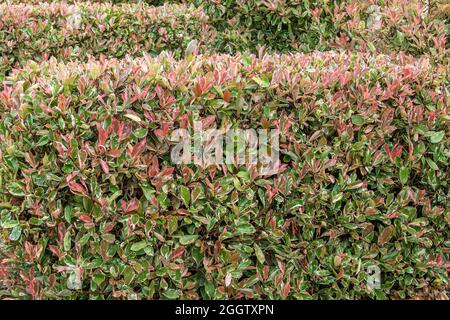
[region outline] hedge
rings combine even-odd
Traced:
[[[39,64],[31,62],[8,76],[0,93],[0,211],[2,297],[46,299],[87,299],[264,298],[268,299],[415,298],[422,287],[444,295],[449,279],[445,268],[450,253],[449,170],[450,139],[447,65],[433,65],[427,57],[415,58],[402,54],[394,56],[344,52],[316,52],[309,54],[263,54],[199,55],[177,60],[169,54],[132,58],[62,63],[53,58]],[[171,133],[178,128],[192,129],[193,120],[202,120],[205,126],[280,129],[281,173],[260,177],[252,166],[214,166],[204,169],[194,164],[176,165],[170,161]],[[367,289],[368,267],[375,265],[381,269],[383,279],[381,289]]]
[[[282,52],[297,51],[307,52],[315,49],[326,50],[332,47],[351,47],[358,50],[367,50],[383,52],[404,51],[413,54],[437,54],[442,58],[449,48],[450,6],[441,1],[408,0],[380,1],[361,1],[357,0],[343,1],[316,0],[310,1],[286,0],[288,1],[237,0],[211,1],[207,2],[193,0],[198,5],[203,4],[205,11],[210,17],[214,26],[219,30],[237,30],[248,35],[248,46],[265,46]]]
[[[76,5],[70,5],[63,3],[46,3],[35,5],[10,5],[4,2],[0,7],[0,51],[2,55],[2,66],[0,71],[9,71],[11,67],[19,62],[19,66],[31,59],[40,61],[51,56],[66,60],[71,59],[86,60],[89,55],[117,57],[122,57],[126,54],[139,54],[147,52],[156,54],[164,50],[171,50],[175,56],[179,56],[185,50],[188,43],[194,39],[200,40],[208,34],[203,31],[207,18],[200,9],[185,5],[176,5],[153,7],[143,5],[125,4],[116,5],[92,3],[80,3]]]
[[[103,54],[108,57],[122,57],[125,53],[140,54],[144,51],[157,53],[163,50],[171,50],[179,57],[192,39],[199,40],[199,52],[235,53],[242,51],[250,51],[254,53],[263,46],[273,51],[294,52],[307,52],[340,48],[377,53],[404,52],[416,55],[428,55],[438,63],[448,63],[450,25],[448,15],[450,8],[435,1],[408,0],[382,1],[330,1],[326,0],[306,1],[291,0],[280,2],[271,2],[258,0],[242,1],[231,0],[221,1],[202,1],[192,0],[182,4],[172,1],[161,7],[151,7],[144,4],[79,3],[74,6],[63,3],[26,5],[22,4],[12,5],[6,3],[0,4],[0,47],[3,57],[3,69],[9,70],[12,64],[18,61],[22,63],[32,59],[41,60],[43,53],[47,56],[55,55],[58,59],[69,58],[85,59],[88,54]],[[79,20],[79,28],[70,27]],[[149,1],[153,5],[161,2]]]

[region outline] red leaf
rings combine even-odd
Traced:
[[[108,222],[102,232],[104,234],[109,233],[114,228],[116,224],[112,222],[109,222],[109,224]]]
[[[37,291],[36,289],[37,285],[37,279],[35,279],[34,274],[34,268],[32,268],[31,270],[30,268],[29,279],[29,289],[31,296],[32,294],[32,299],[36,299]]]
[[[139,98],[139,94],[136,92],[132,98],[130,102],[133,103]]]
[[[139,200],[136,199],[136,198],[132,198],[134,199],[131,199],[128,205],[128,207],[127,212],[131,212],[137,210],[139,208],[140,204]]]
[[[291,288],[290,283],[290,279],[288,279],[283,288],[282,292],[282,296],[285,298],[289,295]]]
[[[172,253],[170,257],[171,261],[173,259],[175,259],[183,255],[185,250],[186,249],[182,246],[181,246],[177,248],[172,252]]]
[[[395,228],[393,225],[390,225],[385,228],[379,236],[378,238],[378,242],[379,242],[381,246],[384,246],[391,238],[394,232]]]
[[[211,115],[203,119],[202,120],[202,128],[207,128],[212,124],[215,122],[216,117],[213,115]]]
[[[159,205],[159,203],[156,197],[152,197],[150,201],[151,202],[153,206],[158,207]]]
[[[392,158],[395,158],[400,156],[402,152],[402,146],[400,145],[396,147],[392,153]]]
[[[155,91],[159,99],[161,99],[162,98],[164,93],[162,88],[161,88],[158,83],[155,88]]]
[[[158,175],[159,171],[159,162],[157,157],[155,156],[154,156],[151,161],[149,165],[148,166],[148,173],[149,177],[154,177]]]
[[[230,102],[231,98],[231,93],[227,90],[223,92],[223,98],[226,102]]]
[[[169,124],[165,123],[163,123],[161,127],[161,129],[156,129],[155,131],[155,135],[156,135],[161,139],[162,139],[168,135],[169,128]]]
[[[118,137],[119,139],[120,140],[123,134],[124,128],[125,126],[126,125],[115,118],[113,118],[111,124],[113,131]]]
[[[30,259],[30,261],[33,261],[35,257],[36,252],[35,250],[35,246],[29,242],[27,240],[25,243],[25,249]]]
[[[79,170],[75,170],[77,171],[74,171],[68,175],[66,177],[66,182],[68,183],[72,181],[73,177],[75,177],[79,172]]]
[[[269,198],[269,201],[271,201],[274,196],[278,193],[278,189],[276,188],[271,188],[270,184],[267,181],[267,185],[266,185]]]
[[[85,196],[87,196],[87,192],[85,188],[80,184],[73,181],[70,181],[68,185],[72,192],[77,193],[79,193]]]
[[[53,245],[49,245],[49,247],[50,251],[54,254],[59,258],[61,257],[61,252],[57,246]]]
[[[399,213],[401,212],[397,211],[393,213],[388,216],[388,218],[392,219],[396,218],[401,214]]]
[[[200,84],[198,83],[194,86],[193,90],[195,97],[196,98],[197,98],[202,94],[202,90]]]
[[[104,173],[109,174],[109,168],[108,164],[103,160],[101,159],[99,160],[100,164],[101,167],[104,172]]]
[[[390,159],[392,160],[392,154],[388,145],[386,143],[384,146],[385,151]]]
[[[149,91],[150,87],[151,86],[147,86],[142,90],[141,95],[141,99],[143,100],[147,95]]]
[[[171,105],[175,102],[175,97],[171,96],[170,96],[164,104],[161,106],[166,107],[167,107]]]
[[[137,157],[143,150],[146,144],[146,138],[145,138],[142,140],[134,146],[131,152],[131,156],[133,159]]]
[[[64,235],[65,237],[66,229],[65,224],[62,222],[61,221],[58,225],[58,237],[59,241],[63,241]]]
[[[413,153],[414,148],[412,144],[409,144],[408,149],[410,159],[411,157],[412,159]]]
[[[168,176],[172,174],[173,174],[174,170],[174,168],[172,167],[167,167],[159,174],[162,176]]]
[[[108,156],[110,156],[114,158],[116,158],[120,156],[121,154],[121,150],[119,149],[113,149],[108,152]]]
[[[93,223],[93,222],[92,218],[89,215],[83,214],[79,216],[79,218],[82,222],[87,223]]]
[[[135,198],[132,198],[128,203],[124,200],[121,201],[121,205],[122,209],[125,213],[128,213],[136,210],[139,208],[140,204],[139,200]]]
[[[126,90],[123,94],[122,92],[122,96],[121,94],[123,102],[126,103],[128,99],[128,93]]]
[[[105,144],[107,139],[108,139],[108,132],[102,127],[100,123],[95,124],[97,125],[98,134],[97,147],[104,147]]]

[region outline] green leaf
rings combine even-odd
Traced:
[[[143,240],[144,241],[137,242],[132,244],[131,249],[131,250],[137,252],[135,251],[139,251],[143,249],[148,245],[147,241]]]
[[[141,185],[141,188],[144,194],[145,198],[149,201],[153,198],[153,194],[155,193],[155,189],[148,185]]]
[[[11,231],[10,236],[9,234],[9,239],[12,241],[17,241],[20,237],[22,232],[22,228],[21,230],[20,226],[15,226]]]
[[[167,227],[169,234],[172,234],[177,230],[178,226],[178,218],[175,216],[169,216],[167,219]]]
[[[180,244],[185,245],[186,245],[190,244],[194,242],[198,239],[199,235],[185,235],[180,238]]]
[[[439,168],[435,162],[429,158],[426,158],[426,160],[430,167],[434,170],[439,170]]]
[[[436,132],[435,131],[431,131],[430,133],[429,131],[430,139],[431,143],[435,144],[440,142],[444,137],[445,136],[445,132],[444,131],[440,131]]]
[[[179,297],[179,292],[178,294],[177,290],[173,289],[167,289],[169,290],[165,290],[162,294],[164,296],[169,299],[178,299]]]
[[[198,184],[193,190],[191,194],[191,200],[193,204],[194,204],[199,197],[200,197],[202,190],[202,189]]]
[[[25,193],[22,186],[20,184],[16,183],[11,183],[8,187],[8,192],[14,196],[18,197],[22,197],[25,196]]]
[[[247,223],[245,224],[237,225],[235,234],[241,235],[244,234],[252,234],[256,232],[256,229],[251,224]]]
[[[111,234],[107,233],[109,234],[104,234],[102,235],[102,239],[103,239],[109,243],[114,243],[115,239],[115,235],[113,234]]]
[[[189,188],[185,187],[186,186],[181,186],[180,189],[181,196],[184,203],[186,207],[189,207],[190,201],[190,193]]]
[[[344,194],[345,193],[341,192],[339,193],[338,193],[332,196],[332,203],[335,203],[343,199],[344,195]]]
[[[123,273],[124,277],[125,284],[128,285],[132,282],[135,276],[135,273],[131,267],[127,266],[124,271]]]
[[[246,181],[250,180],[250,173],[247,171],[241,171],[237,173],[237,176],[243,180]]]
[[[13,228],[19,225],[19,222],[16,220],[8,220],[4,222],[3,221],[1,225],[2,227],[3,228],[8,229]]]
[[[207,281],[205,284],[205,291],[208,296],[210,299],[214,298],[215,288],[214,283],[211,281]]]
[[[268,88],[270,84],[270,83],[266,76],[262,75],[261,77],[256,76],[252,78],[258,85],[264,88]]]
[[[46,135],[47,136],[42,136],[38,142],[37,142],[35,146],[38,147],[46,145],[49,141],[49,137]]]
[[[259,246],[255,243],[254,246],[255,253],[258,261],[262,264],[265,262],[265,257],[263,252]]]
[[[105,275],[101,274],[95,274],[92,279],[95,284],[100,285],[105,279]]]
[[[142,120],[137,116],[133,114],[125,114],[124,116],[136,122],[141,122]]]
[[[147,136],[148,130],[145,128],[138,128],[140,129],[136,129],[133,133],[133,134],[136,138],[141,139]]]
[[[63,247],[64,251],[68,252],[71,248],[71,241],[70,232],[67,231],[64,237],[63,242]]]
[[[400,182],[403,184],[407,184],[405,183],[408,181],[409,175],[409,169],[406,167],[401,167],[400,170],[399,174],[400,178]]]
[[[360,115],[353,115],[351,118],[352,123],[356,125],[360,126],[364,124],[365,124],[365,118]]]

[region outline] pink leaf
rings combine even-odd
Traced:
[[[92,224],[90,223],[94,223],[93,222],[92,218],[88,215],[87,214],[83,214],[79,216],[79,218],[82,222]]]
[[[85,188],[80,184],[73,181],[70,181],[68,185],[72,192],[77,193],[79,193],[85,196],[87,196],[87,192]]]
[[[100,123],[97,123],[98,136],[97,145],[99,147],[104,147],[105,144],[107,139],[108,139],[108,132],[102,127]]]
[[[103,161],[105,160],[100,159],[100,161],[99,159],[100,165],[105,174],[109,174],[109,167],[107,163],[108,162]]]
[[[170,257],[171,260],[175,259],[183,255],[185,250],[186,249],[182,246],[181,246],[177,248],[172,252],[172,253]]]
[[[128,213],[136,210],[139,209],[140,203],[138,199],[134,198],[128,202],[128,203],[124,200],[121,201],[121,205],[122,209],[125,213]]]
[[[145,138],[142,140],[134,146],[131,152],[131,156],[132,158],[136,158],[143,150],[146,144],[146,138]]]
[[[288,278],[288,280],[285,284],[282,291],[282,296],[285,298],[289,295],[291,288],[290,284],[290,280]]]
[[[108,152],[108,156],[110,156],[114,158],[116,158],[120,156],[121,152],[121,150],[119,149],[113,149]]]
[[[392,153],[392,158],[395,158],[400,156],[402,152],[402,146],[400,145],[396,147]]]

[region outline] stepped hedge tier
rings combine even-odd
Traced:
[[[257,52],[260,47],[265,47],[273,51],[294,52],[306,52],[344,48],[387,54],[401,51],[416,55],[428,55],[435,61],[448,64],[450,26],[449,19],[450,6],[434,1],[403,0],[389,1],[293,1],[204,1],[190,0],[180,4],[180,1],[170,1],[157,8],[143,3],[117,4],[93,2],[70,4],[64,2],[48,3],[0,3],[0,50],[2,57],[0,71],[4,73],[19,62],[19,66],[30,59],[39,61],[51,56],[66,60],[70,58],[86,61],[88,55],[120,58],[127,54],[140,55],[144,52],[157,54],[163,50],[173,51],[176,56],[181,56],[192,40],[197,40],[197,51],[207,53],[235,53],[241,51]],[[146,1],[157,6],[162,1]]]
[[[448,281],[446,266],[450,249],[449,178],[450,133],[448,109],[449,68],[430,57],[415,57],[401,53],[389,55],[346,51],[277,54],[261,51],[257,54],[205,54],[176,59],[172,53],[115,59],[89,59],[85,62],[60,62],[55,57],[40,63],[29,61],[7,75],[0,93],[0,220],[2,244],[0,296],[42,299],[71,298],[93,299],[256,298],[274,299],[387,298],[414,298],[422,288],[445,295]],[[176,165],[170,161],[173,131],[182,128],[192,131],[194,121],[201,121],[206,128],[270,128],[280,130],[280,173],[260,176],[254,165],[220,165],[203,168],[192,164]],[[380,289],[368,290],[368,266],[377,265],[384,276]]]
[[[117,57],[122,57],[126,54],[140,55],[142,52],[157,53],[163,50],[172,50],[178,57],[186,47],[190,40],[196,39],[201,40],[206,33],[202,33],[207,18],[201,10],[192,6],[180,5],[153,7],[124,4],[117,5],[103,4],[85,4],[69,5],[62,3],[45,3],[37,5],[16,5],[0,4],[0,50],[2,54],[2,69],[8,71],[12,66],[32,60],[41,61],[53,56],[61,60],[77,59],[86,60],[89,55]]]

